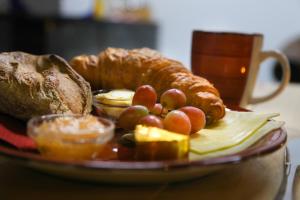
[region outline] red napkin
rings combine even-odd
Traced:
[[[25,123],[5,115],[0,115],[0,140],[4,141],[16,147],[17,148],[27,150],[34,150],[36,149],[36,145],[34,141],[30,137],[26,136],[26,125]]]

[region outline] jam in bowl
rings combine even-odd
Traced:
[[[115,126],[113,122],[107,119],[90,115],[70,115],[56,114],[54,115],[46,115],[32,118],[28,123],[27,128],[27,134],[36,142],[39,152],[44,156],[61,160],[88,160],[95,159],[103,154],[106,147],[114,136],[114,130]]]

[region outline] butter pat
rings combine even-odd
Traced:
[[[128,107],[132,105],[132,101],[134,94],[134,92],[129,90],[111,90],[111,91],[104,93],[100,93],[94,96],[94,105],[97,109],[97,113],[100,115],[105,114],[103,115],[108,116],[114,119],[117,119],[124,110]]]
[[[158,128],[154,127],[149,127],[141,125],[137,125],[134,133],[136,144],[136,159],[145,161],[166,160],[182,159],[187,158],[189,150],[189,136],[185,135],[179,134]]]
[[[109,105],[120,106],[130,106],[132,103],[132,99],[134,95],[134,92],[129,90],[113,90],[106,93],[102,93],[98,94],[95,96],[98,101],[103,104]]]

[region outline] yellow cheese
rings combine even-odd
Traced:
[[[231,148],[244,142],[248,139],[261,128],[267,123],[267,121],[273,117],[277,116],[279,115],[275,113],[269,114],[258,114],[254,112],[243,112],[227,111],[226,116],[215,125],[201,130],[197,133],[192,135],[190,142],[191,147],[190,148],[191,152],[198,154],[206,154]]]
[[[169,131],[154,127],[149,127],[141,125],[137,125],[134,133],[136,144],[136,160],[165,160],[182,159],[187,157],[189,150],[189,136],[175,133]]]
[[[96,100],[103,104],[117,106],[130,106],[132,103],[132,99],[134,95],[134,92],[129,90],[113,90],[106,93],[102,93],[98,94],[95,96]]]
[[[194,148],[196,147],[194,145],[193,151],[189,153],[189,159],[192,160],[197,160],[209,158],[216,157],[224,156],[237,153],[242,151],[248,148],[254,144],[259,140],[266,135],[271,131],[279,128],[283,126],[285,122],[273,120],[269,121],[256,131],[248,138],[242,142],[236,145],[229,148],[214,151],[209,153],[201,154],[197,153]]]

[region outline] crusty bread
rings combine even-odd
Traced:
[[[90,86],[79,74],[75,72],[65,60],[55,55],[51,55],[37,56],[21,52],[0,53],[0,112],[5,113],[20,119],[28,119],[34,116],[48,114],[64,113],[73,114],[86,114],[91,111],[92,97]]]

